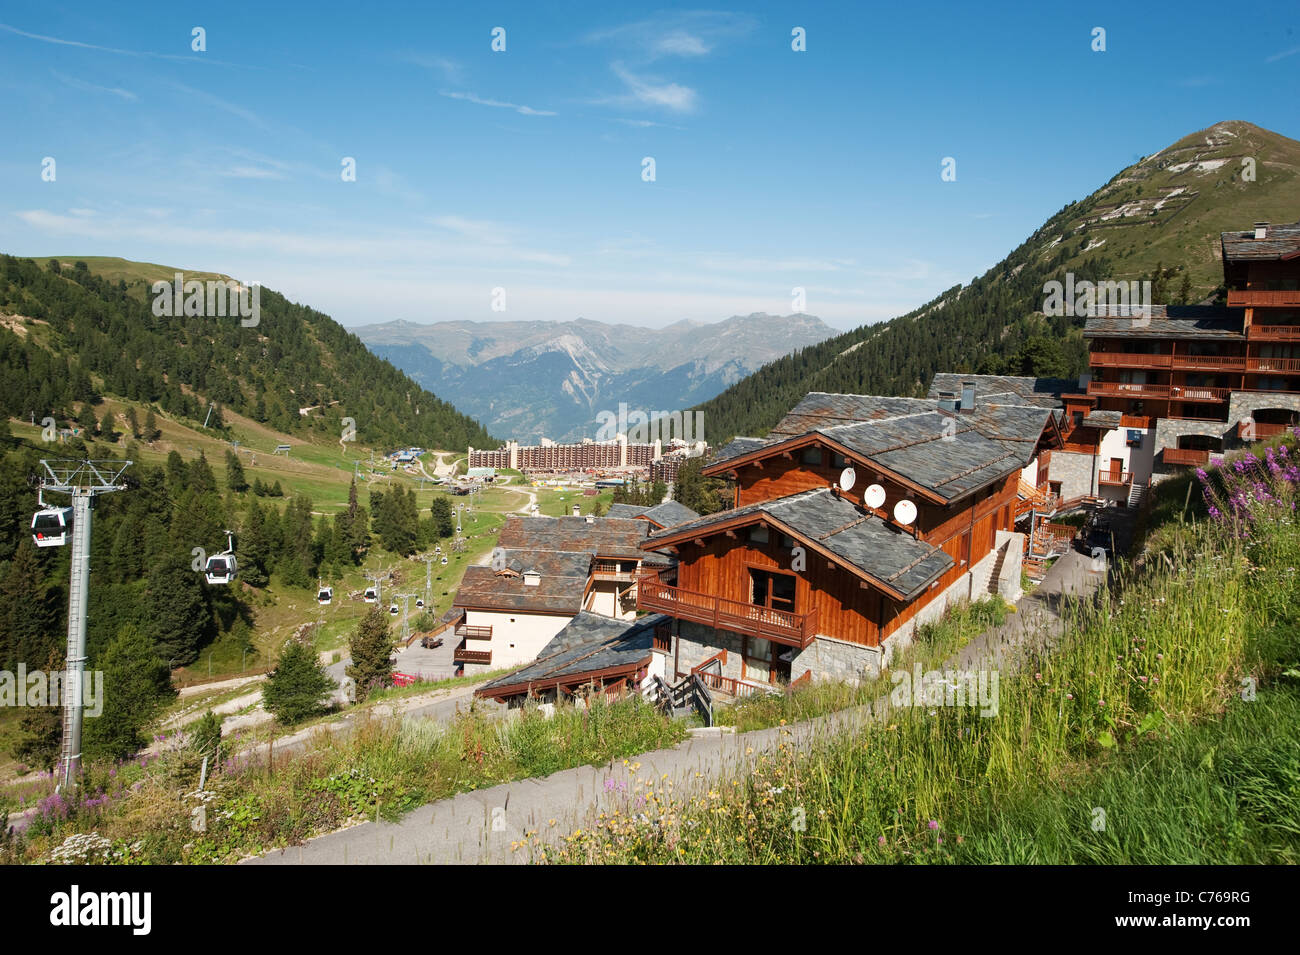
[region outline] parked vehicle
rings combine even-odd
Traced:
[[[431,636],[425,636],[421,641],[421,646],[426,649],[434,649],[442,646],[444,641],[442,637],[435,637]]]

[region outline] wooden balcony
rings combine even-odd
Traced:
[[[1300,358],[1281,358],[1252,356],[1246,359],[1246,371],[1261,373],[1274,373],[1285,374],[1300,373]]]
[[[1144,383],[1102,382],[1093,381],[1088,383],[1087,390],[1089,395],[1163,399],[1187,401],[1208,401],[1221,402],[1227,399],[1231,389],[1222,387],[1179,385],[1167,385]]]
[[[1300,306],[1300,290],[1247,290],[1229,290],[1227,294],[1227,301],[1228,307],[1277,307]]]
[[[1164,463],[1170,465],[1183,465],[1200,466],[1208,463],[1210,452],[1205,449],[1167,448],[1162,449],[1162,458]]]
[[[482,651],[465,649],[467,644],[463,642],[454,650],[453,661],[458,664],[474,664],[491,665],[492,650]]]
[[[653,632],[652,641],[652,649],[658,651],[666,653],[671,652],[672,642],[672,635],[668,627],[660,625],[656,627]]]
[[[1247,420],[1238,423],[1238,437],[1247,441],[1263,440],[1274,437],[1289,430],[1292,426],[1287,424],[1280,423],[1251,421]]]
[[[1125,486],[1131,484],[1133,478],[1131,472],[1107,470],[1100,470],[1098,480],[1100,486],[1109,486],[1116,487]]]
[[[802,648],[807,647],[815,635],[816,612],[801,614],[759,606],[662,584],[653,578],[642,577],[638,587],[637,606],[639,610],[664,613],[681,619]]]
[[[1089,356],[1089,364],[1094,367],[1153,368],[1170,368],[1172,356],[1167,354],[1124,353],[1110,352],[1091,352]]]
[[[1121,416],[1120,427],[1126,428],[1149,429],[1155,427],[1155,418],[1148,416],[1132,415],[1124,414]]]
[[[603,559],[596,559],[592,566],[592,575],[594,579],[610,581],[631,582],[637,578],[636,561],[622,561]]]
[[[1248,340],[1300,341],[1300,325],[1294,324],[1292,325],[1251,325],[1248,330]]]
[[[1246,357],[1239,355],[1177,355],[1172,357],[1171,368],[1178,370],[1202,370],[1211,371],[1242,372],[1246,367]]]
[[[487,626],[467,625],[463,624],[456,627],[455,635],[462,640],[492,640],[493,626]]]

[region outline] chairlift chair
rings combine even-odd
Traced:
[[[233,535],[227,530],[228,545],[226,550],[219,554],[209,557],[205,566],[205,579],[210,584],[228,585],[236,576],[238,571],[237,562],[233,547]]]
[[[39,547],[63,546],[67,541],[73,524],[73,509],[69,507],[46,507],[40,492],[38,492],[38,501],[41,507],[33,516],[31,526],[34,544]]]

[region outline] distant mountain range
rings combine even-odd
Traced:
[[[813,315],[774,316],[758,313],[714,323],[682,321],[657,330],[581,319],[569,322],[483,322],[461,321],[420,324],[400,320],[350,329],[375,353],[483,424],[494,435],[530,443],[543,435],[559,441],[597,436],[599,411],[618,412],[619,403],[649,412],[681,410],[707,400],[769,362],[833,336],[837,332]]]

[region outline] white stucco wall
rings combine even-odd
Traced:
[[[493,633],[491,641],[473,640],[467,642],[467,649],[493,651],[490,667],[480,664],[465,664],[466,675],[518,665],[534,660],[549,641],[572,620],[570,616],[475,610],[467,610],[465,624],[473,626],[493,626]]]

